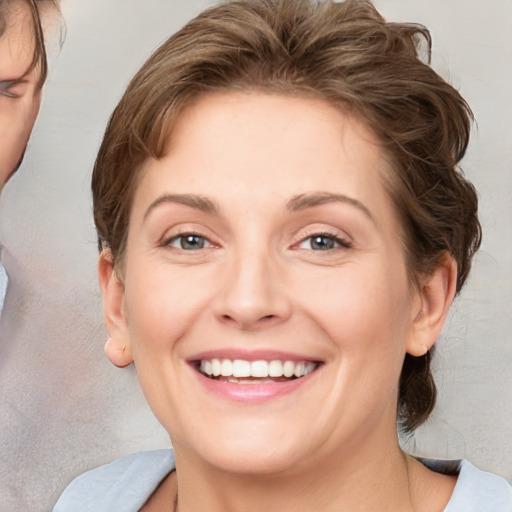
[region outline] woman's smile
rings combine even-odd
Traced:
[[[238,383],[257,383],[262,381],[267,382],[283,382],[303,377],[314,371],[317,367],[317,363],[306,361],[295,362],[287,359],[283,361],[278,359],[268,361],[261,359],[252,361],[241,359],[214,359],[210,360],[201,360],[199,366],[199,372],[215,380]],[[271,379],[280,379],[274,381]]]
[[[293,392],[309,381],[306,377],[317,371],[322,365],[322,361],[316,361],[293,354],[279,353],[271,350],[267,351],[232,350],[226,349],[217,351],[212,351],[190,359],[189,363],[201,383],[207,391],[228,400],[242,401],[248,404],[257,403],[286,395]]]

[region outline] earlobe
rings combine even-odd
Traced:
[[[120,368],[126,367],[133,362],[130,352],[127,348],[125,344],[121,345],[119,341],[113,338],[109,338],[105,344],[104,349],[105,353],[107,357],[111,362],[111,363]]]
[[[440,335],[456,291],[457,267],[456,262],[450,255],[446,254],[432,273],[424,278],[417,293],[419,298],[417,310],[413,311],[412,334],[408,340],[406,349],[409,354],[416,357],[423,356],[435,343]]]
[[[124,284],[116,274],[110,250],[106,249],[100,255],[98,265],[98,277],[103,299],[104,321],[110,336],[105,345],[104,349],[108,358],[115,366],[122,367],[128,366],[133,360],[129,341],[128,328],[124,305]]]

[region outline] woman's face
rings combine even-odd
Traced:
[[[123,272],[123,285],[112,276],[106,295],[108,329],[119,346],[126,344],[124,364],[134,359],[142,388],[153,410],[170,434],[177,453],[231,471],[276,473],[330,455],[337,458],[354,456],[363,445],[375,450],[386,436],[396,436],[396,412],[398,380],[406,351],[416,343],[415,324],[422,308],[420,294],[409,287],[400,238],[400,228],[382,180],[387,164],[377,140],[363,123],[320,100],[255,93],[230,94],[204,96],[180,116],[165,158],[147,161],[133,201]]]
[[[8,8],[5,31],[0,38],[0,190],[17,168],[25,149],[39,110],[41,95],[40,89],[37,85],[40,71],[38,66],[28,73],[35,50],[34,31],[30,9],[26,2],[17,0]]]

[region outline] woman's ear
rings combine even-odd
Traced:
[[[457,265],[455,261],[449,254],[445,254],[434,271],[423,278],[416,293],[419,300],[415,302],[415,307],[413,311],[412,336],[408,338],[406,349],[409,354],[416,357],[424,355],[435,343],[440,335],[451,304],[455,296],[457,279]]]
[[[99,282],[103,298],[104,319],[107,330],[110,336],[105,345],[105,352],[108,358],[115,366],[124,367],[133,362],[129,340],[124,298],[124,284],[118,277],[114,268],[112,256],[110,250],[106,249],[101,252],[98,264],[98,272]]]

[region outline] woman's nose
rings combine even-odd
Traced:
[[[280,324],[288,319],[291,314],[291,305],[285,280],[285,273],[278,263],[270,258],[268,254],[253,254],[245,257],[240,257],[225,271],[224,278],[215,299],[215,314],[220,321],[234,325],[243,330],[259,330]]]

